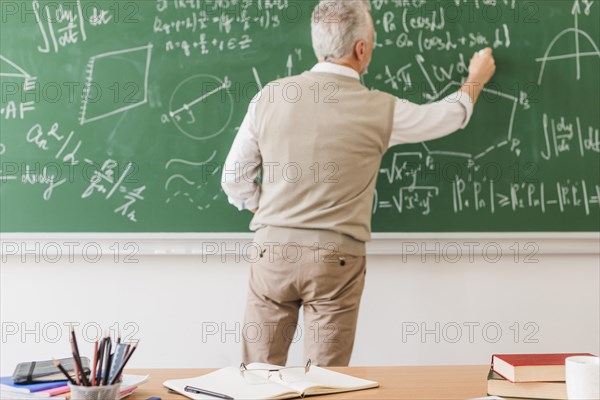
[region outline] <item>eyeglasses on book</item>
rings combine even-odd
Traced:
[[[282,382],[290,383],[302,380],[309,371],[311,366],[311,360],[309,359],[305,366],[293,366],[274,369],[262,369],[248,368],[245,363],[241,363],[240,368],[240,374],[248,384],[258,384],[268,382],[273,377],[278,377]]]

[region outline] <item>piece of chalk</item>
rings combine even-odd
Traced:
[[[480,56],[481,55],[484,55],[485,54],[485,50],[483,49],[479,51]]]

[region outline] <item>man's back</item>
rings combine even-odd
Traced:
[[[391,132],[396,98],[390,95],[365,88],[358,79],[337,74],[312,71],[271,83],[262,92],[257,102],[255,127],[258,134],[258,142],[263,164],[263,176],[258,211],[252,222],[251,229],[258,229],[268,226],[303,229],[333,231],[366,243],[370,238],[370,220],[374,189],[381,158],[387,149]]]

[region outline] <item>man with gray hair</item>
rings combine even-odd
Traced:
[[[312,40],[318,63],[310,71],[270,83],[252,101],[225,163],[222,184],[230,202],[241,210],[249,210],[255,213],[250,228],[255,231],[255,241],[262,250],[260,260],[251,265],[244,329],[243,362],[264,362],[285,366],[290,343],[300,335],[304,337],[304,354],[316,364],[324,366],[348,366],[354,342],[359,305],[366,275],[365,244],[371,237],[371,213],[376,180],[383,155],[392,146],[440,138],[467,126],[482,88],[496,72],[491,48],[475,53],[470,63],[468,83],[456,93],[436,103],[417,105],[379,91],[371,91],[362,85],[359,78],[368,68],[374,47],[375,31],[368,0],[321,0],[312,14]],[[304,329],[296,327],[301,306],[303,307]]]

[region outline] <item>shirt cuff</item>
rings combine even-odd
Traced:
[[[250,198],[246,199],[239,200],[232,197],[228,195],[228,200],[230,204],[234,206],[240,211],[248,210],[253,211],[258,209],[260,196],[260,190],[258,187],[255,192]]]
[[[245,200],[243,205],[246,210],[254,211],[254,210],[258,209],[259,205],[260,193],[260,189],[258,186],[257,189],[253,195],[253,196],[248,199]]]
[[[460,129],[464,129],[469,123],[473,113],[474,105],[472,99],[469,94],[461,90],[458,93],[458,102],[464,109],[465,113],[465,117],[462,124],[461,123]],[[455,96],[452,95],[448,97]]]

